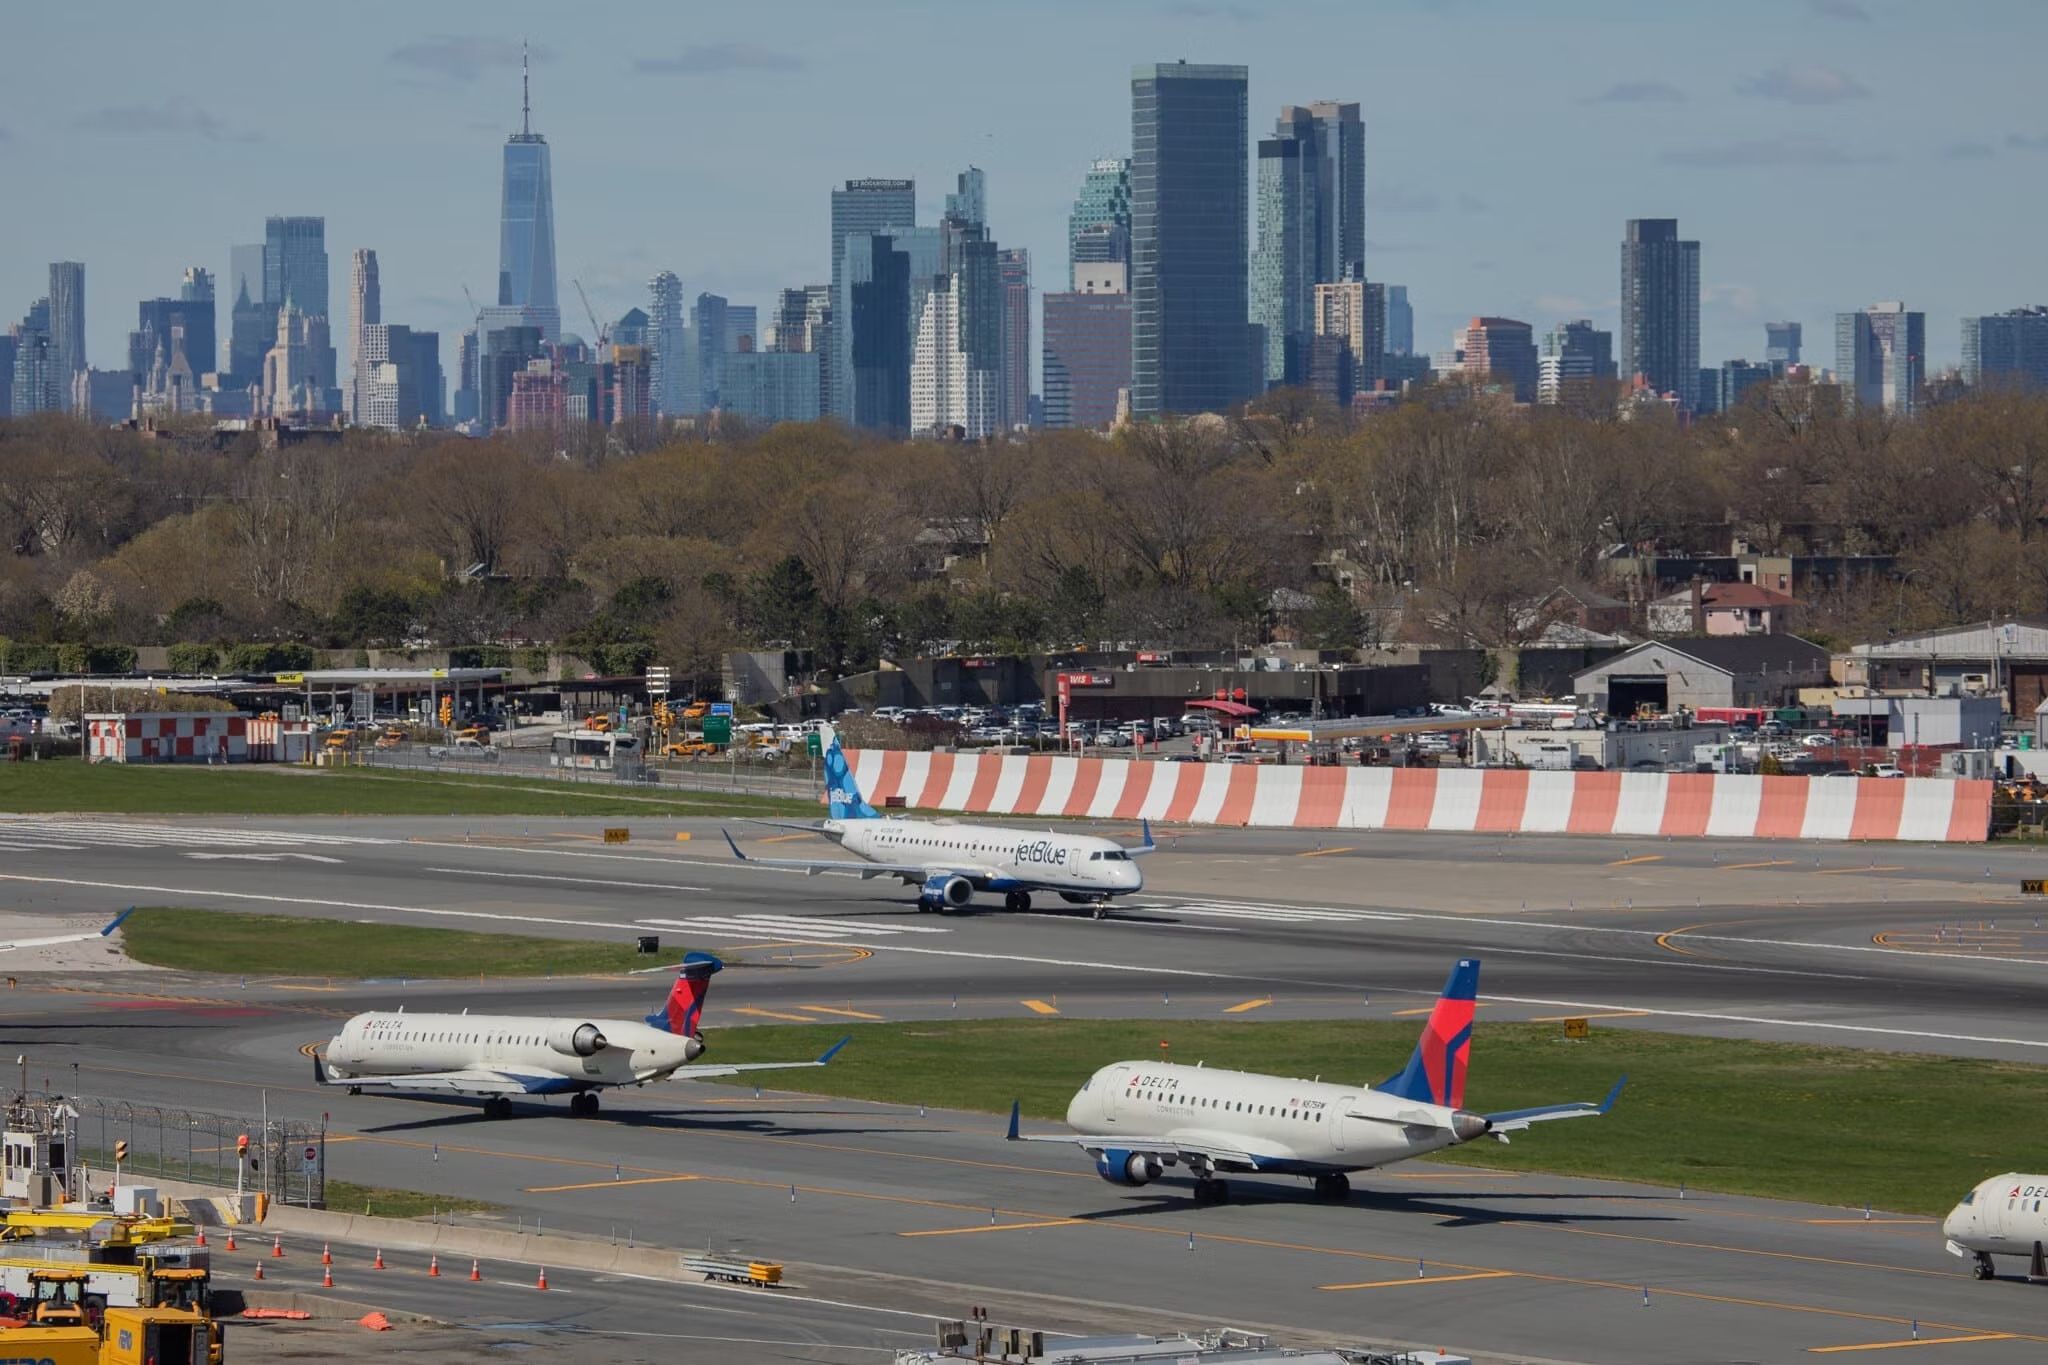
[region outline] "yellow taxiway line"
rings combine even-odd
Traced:
[[[1296,857],[1314,857],[1331,856],[1355,851],[1355,846],[1342,846],[1330,848],[1321,848],[1298,853]]]
[[[1461,1282],[1515,1277],[1515,1273],[1506,1271],[1483,1271],[1460,1274],[1384,1280],[1369,1282],[1325,1284],[1317,1286],[1320,1291],[1341,1291]]]
[[[898,1237],[914,1238],[974,1234],[1048,1228],[1083,1224],[1086,1220],[1070,1218],[1060,1218],[1037,1221],[987,1224],[941,1229],[915,1230],[899,1232]]]
[[[817,1022],[812,1016],[778,1012],[754,1007],[729,1007],[726,1013],[768,1018],[786,1021],[812,1023]]]
[[[1621,867],[1663,860],[1664,855],[1642,855],[1611,861],[1607,865],[1611,867]]]
[[[1767,860],[1753,862],[1724,865],[1720,865],[1718,870],[1747,870],[1792,865],[1793,860]]]
[[[610,1180],[524,1188],[525,1193],[547,1193],[577,1191],[660,1183],[673,1183],[694,1181],[700,1178],[693,1174],[679,1174]]]
[[[1240,1014],[1245,1013],[1268,1006],[1273,1003],[1272,997],[1264,997],[1245,1001],[1225,1008],[1222,1012],[1228,1014]]]
[[[764,844],[773,844],[812,837],[809,832],[799,832],[773,836],[769,836],[754,841]]]
[[[1968,1335],[1920,1338],[1808,1348],[1809,1353],[1821,1354],[1905,1348],[2015,1339],[2012,1333],[1979,1333]]]
[[[845,1008],[830,1007],[819,1005],[805,1005],[797,1007],[811,1013],[837,1016],[870,1021],[884,1021],[886,1016]]]
[[[1021,1002],[1026,1008],[1039,1015],[1045,1016],[1058,1015],[1059,1011],[1057,1007],[1045,1001],[1037,999],[1026,999]]]

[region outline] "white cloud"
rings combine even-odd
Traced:
[[[745,43],[720,42],[707,44],[690,45],[673,57],[640,58],[633,63],[634,70],[642,74],[695,76],[717,74],[739,70],[779,71],[790,72],[804,70],[804,60],[792,53]]]
[[[449,35],[439,35],[395,47],[386,57],[390,63],[445,80],[463,83],[472,82],[487,70],[519,67],[522,60],[522,45],[505,39]],[[543,47],[532,47],[527,54],[536,63],[550,60],[553,52]]]
[[[1866,98],[1870,92],[1851,76],[1829,67],[1810,65],[1806,66],[1782,66],[1739,81],[1736,88],[1739,93],[1801,105],[1820,105]]]

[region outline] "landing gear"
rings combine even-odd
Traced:
[[[1987,1281],[1996,1277],[1992,1257],[1988,1253],[1979,1252],[1975,1254],[1972,1270],[1973,1278],[1982,1281]]]
[[[1093,907],[1093,918],[1098,921],[1106,919],[1109,913],[1109,904],[1107,900],[1096,901]]]
[[[351,1085],[346,1088],[346,1094],[350,1096],[360,1096],[363,1092],[361,1085]]]
[[[1193,1199],[1197,1206],[1217,1206],[1227,1202],[1229,1194],[1227,1182],[1218,1178],[1205,1176],[1197,1179],[1193,1188]]]
[[[1021,913],[1028,912],[1031,907],[1031,899],[1029,893],[1019,890],[1012,890],[1005,895],[1005,910],[1015,913]]]
[[[1348,1177],[1340,1173],[1317,1175],[1314,1180],[1314,1191],[1317,1199],[1326,1202],[1338,1203],[1348,1200],[1350,1192]]]
[[[512,1108],[510,1099],[502,1096],[495,1096],[486,1099],[483,1108],[484,1116],[488,1119],[504,1119],[510,1117]]]
[[[581,1092],[572,1096],[569,1107],[572,1116],[593,1117],[598,1113],[600,1106],[598,1095],[594,1092]]]

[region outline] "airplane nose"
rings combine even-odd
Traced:
[[[1453,1114],[1451,1124],[1452,1130],[1458,1142],[1469,1142],[1485,1134],[1490,1128],[1490,1123],[1484,1116],[1466,1111],[1458,1111]]]

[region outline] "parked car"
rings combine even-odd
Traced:
[[[1801,736],[1798,742],[1801,746],[1811,749],[1836,747],[1837,742],[1833,734],[1823,733],[1814,733]]]

